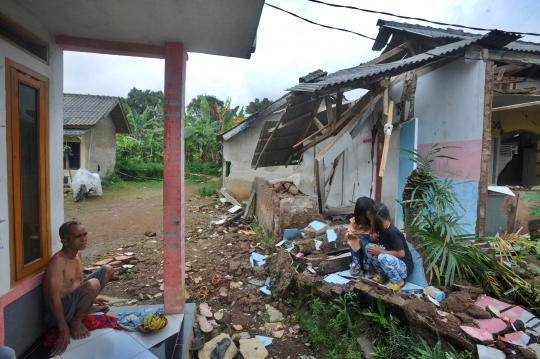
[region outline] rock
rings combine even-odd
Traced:
[[[155,237],[157,235],[155,231],[151,231],[149,230],[145,232],[144,235],[148,237]]]
[[[233,328],[238,331],[241,331],[243,328],[243,326],[238,324],[239,325],[233,325]]]
[[[134,265],[130,264],[126,264],[122,266],[123,268],[128,269],[133,269],[134,267]]]
[[[299,189],[293,184],[291,184],[291,187],[290,185],[288,192],[289,190],[289,193],[293,195],[297,195],[299,193]]]
[[[262,342],[255,338],[251,338],[249,339],[242,339],[238,342],[240,342],[240,352],[243,358],[256,359],[263,359],[267,357],[269,353],[264,346]],[[200,359],[204,359],[202,358],[199,356]]]
[[[205,343],[205,345],[198,351],[198,355],[199,359],[211,359],[211,353],[215,348],[217,344],[224,338],[228,338],[231,339],[229,335],[224,333],[222,333],[209,341]],[[234,358],[237,354],[238,350],[236,346],[232,340],[231,340],[231,344],[228,348],[223,359],[230,359]],[[244,358],[249,358],[248,356]]]
[[[146,295],[148,299],[153,299],[153,296],[149,294]]]
[[[253,275],[257,278],[265,278],[267,277],[266,268],[265,268],[261,266],[254,266],[253,271]]]
[[[214,314],[214,318],[219,321],[220,320],[222,319],[224,315],[223,312],[215,312]]]
[[[282,338],[285,332],[285,330],[281,330],[273,332],[272,331],[272,336],[275,338],[280,339]]]
[[[134,265],[139,263],[139,260],[132,259],[134,260],[130,260],[129,263],[129,264],[133,264]]]
[[[107,263],[113,267],[118,268],[116,267],[121,267],[124,263],[121,261],[113,261],[109,263]]]
[[[483,309],[475,305],[471,305],[466,308],[465,312],[474,318],[481,319],[489,319],[492,317],[491,313],[490,313]]]
[[[121,261],[125,263],[129,263],[129,261],[133,258],[130,256],[119,255],[121,256],[117,256],[113,259],[116,261]]]
[[[230,289],[236,289],[241,287],[241,284],[238,282],[230,282]]]
[[[372,342],[368,337],[364,335],[360,335],[357,339],[358,347],[359,351],[363,352],[363,355],[365,359],[374,359],[376,358],[373,353],[375,353],[375,351],[373,347]]]
[[[208,336],[207,340],[213,339],[221,334],[221,330],[218,328],[213,328],[211,332],[207,334]]]
[[[140,300],[144,300],[145,299],[143,294],[141,292],[138,296],[139,301]]]
[[[144,244],[144,248],[149,249],[153,249],[157,248],[157,241],[153,240],[149,240]]]
[[[526,329],[525,324],[520,320],[516,320],[513,324],[516,330],[519,331],[525,331]]]
[[[94,266],[96,266],[100,267],[100,266],[108,264],[114,260],[111,258],[106,258],[108,259],[104,259],[95,263],[94,262]]]
[[[285,319],[282,313],[281,312],[270,305],[266,304],[265,306],[269,317],[269,322],[279,322]]]
[[[230,262],[229,263],[229,272],[234,272],[240,268],[241,262],[239,261],[232,261]]]
[[[308,254],[316,250],[315,242],[313,239],[309,238],[306,239],[304,239],[295,241],[295,245],[299,248],[299,251],[305,254]]]
[[[483,345],[477,345],[478,355],[479,359],[505,359],[506,357],[505,353],[495,348],[488,347]]]
[[[155,298],[159,298],[163,296],[163,293],[158,293],[153,296]]]
[[[238,339],[247,339],[251,338],[250,334],[247,332],[241,332],[237,334],[240,338]]]
[[[159,291],[164,291],[164,284],[161,284],[159,289],[161,290]]]
[[[537,357],[536,353],[532,350],[528,348],[519,347],[518,350],[523,357],[523,358],[528,359],[537,359]]]

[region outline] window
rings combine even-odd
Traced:
[[[69,165],[69,169],[79,169],[80,167],[80,153],[81,143],[79,142],[66,142],[64,145],[64,155],[65,157],[66,146],[70,148],[68,156]],[[68,169],[66,166],[66,160],[64,156],[64,160],[63,163],[64,169]]]
[[[47,63],[48,61],[48,47],[47,43],[9,19],[7,17],[0,13],[0,37],[9,42],[15,46]]]
[[[8,171],[8,191],[9,195],[11,274],[12,286],[43,269],[50,257],[49,184],[48,151],[48,79],[6,58],[6,88]]]

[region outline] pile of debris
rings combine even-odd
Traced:
[[[298,189],[298,187],[291,181],[280,181],[273,183],[273,188],[280,194],[288,193],[292,195],[304,194]]]
[[[298,332],[300,328],[297,324],[289,327],[284,323],[286,319],[282,313],[271,305],[266,304],[264,314],[269,320],[257,330],[264,335],[255,335],[254,337],[240,324],[229,325],[230,321],[224,308],[213,312],[206,303],[201,303],[199,307],[200,314],[197,318],[194,330],[196,337],[191,349],[199,347],[198,354],[198,359],[210,359],[218,344],[224,342],[229,344],[226,348],[224,358],[234,358],[239,351],[243,358],[258,359],[264,359],[270,354],[266,348],[272,344],[274,339],[279,339],[283,338],[286,332],[293,334]],[[200,331],[203,336],[196,336]],[[199,341],[204,340],[204,345]]]

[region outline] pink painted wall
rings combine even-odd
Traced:
[[[482,144],[482,140],[468,140],[466,141],[456,141],[439,143],[440,146],[454,146],[459,147],[444,150],[440,152],[440,154],[456,158],[458,160],[442,159],[437,159],[434,164],[434,168],[452,172],[454,174],[442,173],[437,174],[441,177],[480,181],[480,171]],[[418,150],[423,154],[427,154],[432,145],[433,144],[418,144]]]

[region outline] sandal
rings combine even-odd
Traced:
[[[212,285],[214,286],[218,286],[220,282],[224,281],[228,281],[230,279],[223,277],[222,277],[220,272],[218,272],[214,274],[211,280]]]
[[[206,333],[210,333],[213,329],[213,328],[212,324],[208,321],[207,321],[206,317],[200,315],[199,314],[198,319],[199,326],[202,332]]]
[[[211,311],[211,307],[209,307],[207,303],[201,303],[199,306],[200,314],[208,318],[214,317]]]
[[[382,285],[384,285],[388,279],[385,275],[377,273],[378,274],[375,274],[371,280],[372,280]]]
[[[368,279],[372,280],[373,278],[377,273],[378,272],[374,269],[370,269],[372,270],[365,270],[366,275],[365,278]]]
[[[390,282],[385,286],[388,288],[389,288],[395,292],[399,291],[405,285],[405,281],[403,285],[401,285],[401,286],[395,283]]]
[[[223,359],[227,351],[227,350],[231,343],[231,340],[228,338],[223,338],[217,345],[215,349],[211,352],[211,359]]]
[[[350,270],[350,275],[356,278],[360,276],[360,270],[356,268],[351,267]]]
[[[201,349],[205,344],[204,335],[199,335],[194,338],[193,337],[192,344],[190,350],[191,351],[197,351]]]
[[[193,325],[193,331],[194,337],[198,337],[198,336],[202,335],[202,333],[199,325],[198,322],[195,322]]]

